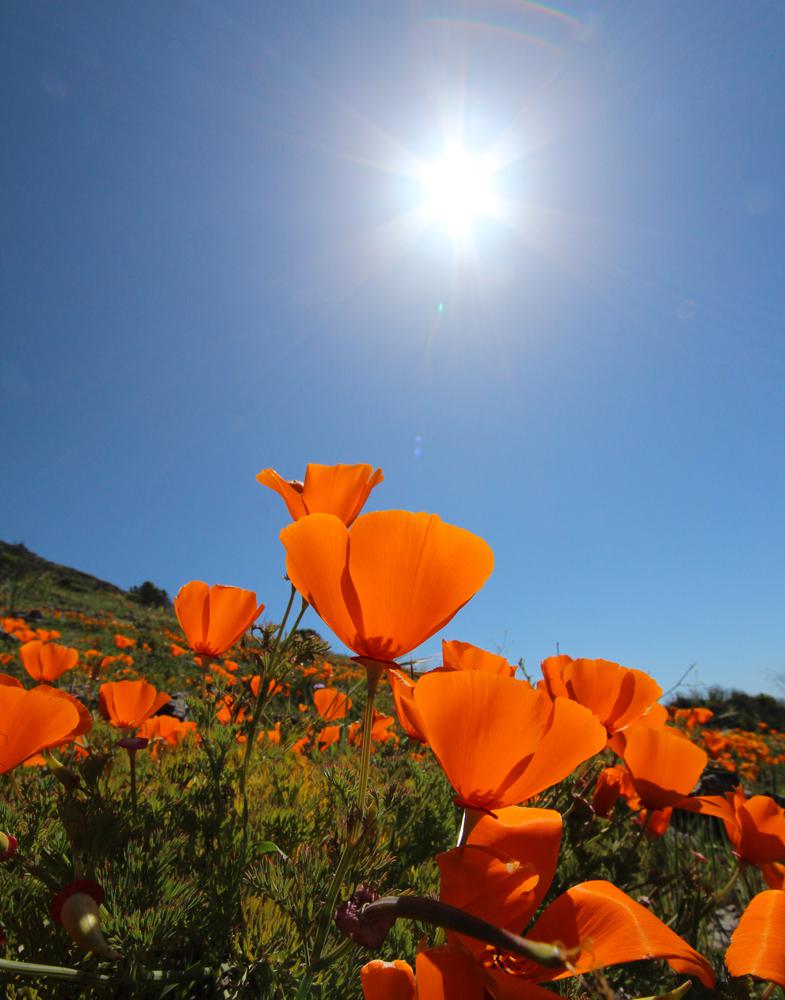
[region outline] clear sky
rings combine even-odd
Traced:
[[[254,481],[263,466],[300,479],[308,462],[369,462],[385,471],[367,509],[429,510],[484,537],[495,550],[496,572],[445,633],[520,658],[532,669],[556,650],[651,670],[666,688],[694,661],[700,682],[775,691],[774,676],[785,673],[785,4],[692,0],[550,4],[508,0],[345,2],[4,0],[0,17],[0,273],[2,469],[0,537],[125,586],[151,579],[171,592],[192,578],[255,588],[275,618],[287,598],[278,532],[288,519],[280,499]],[[460,238],[439,220],[423,221],[424,186],[417,172],[456,143],[493,165],[494,213],[478,217]]]

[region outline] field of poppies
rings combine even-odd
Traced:
[[[111,589],[69,589],[45,574],[3,584],[0,621],[0,994],[12,998],[83,997],[362,998],[369,1000],[521,1000],[554,997],[771,997],[785,988],[785,813],[776,792],[785,774],[785,736],[768,723],[738,730],[700,705],[668,707],[657,679],[631,665],[559,655],[545,660],[536,676],[461,638],[460,612],[493,570],[493,553],[482,539],[433,515],[396,510],[360,513],[383,474],[365,465],[309,466],[300,484],[267,469],[256,478],[283,499],[281,548],[291,592],[287,608],[266,608],[252,591],[195,581],[184,583],[170,610]],[[425,640],[449,625],[439,667],[418,674],[407,659]],[[309,604],[352,657],[335,654],[323,636],[298,627]]]

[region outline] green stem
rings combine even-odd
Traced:
[[[138,810],[136,770],[136,751],[129,749],[130,773],[130,781],[132,808],[134,817],[136,818]]]
[[[299,985],[296,1000],[307,1000],[315,973],[324,967],[322,952],[329,934],[333,914],[340,889],[357,845],[356,839],[350,835],[330,884],[320,919],[315,943],[311,955],[311,962]],[[365,661],[367,685],[367,695],[363,718],[360,772],[358,790],[357,809],[359,816],[364,815],[366,802],[372,741],[370,735],[373,722],[373,706],[376,689],[384,667],[374,661]]]
[[[729,881],[720,889],[715,894],[712,900],[712,908],[724,900],[732,891],[736,885],[742,873],[744,867],[743,863],[739,862]]]
[[[384,668],[376,664],[366,663],[367,677],[367,695],[363,719],[360,773],[358,788],[358,810],[360,814],[364,814],[365,810],[372,744],[371,733],[373,722],[373,707],[376,690]]]
[[[0,973],[6,973],[14,975],[39,976],[92,984],[111,982],[113,977],[83,971],[66,967],[54,966],[0,959]]]
[[[278,655],[281,649],[281,638],[296,595],[296,589],[292,584],[288,601],[283,618],[276,633],[266,666],[265,674],[260,676],[260,683],[250,729],[247,735],[247,741],[239,783],[239,788],[243,803],[243,818],[247,820],[246,782],[248,770],[258,723],[267,693],[262,683],[262,676],[266,677],[272,667],[277,664]],[[294,626],[286,640],[285,647],[296,628],[307,606],[307,602],[303,599],[302,607]]]
[[[88,984],[117,983],[124,981],[124,977],[101,974],[73,968],[0,959],[0,974],[44,977]],[[180,972],[172,972],[165,970],[138,970],[134,979],[144,982],[173,983],[209,978],[214,970],[204,967],[194,967]]]
[[[362,907],[358,916],[362,922],[372,924],[376,919],[405,918],[428,923],[469,936],[489,944],[499,951],[521,956],[543,967],[560,968],[576,958],[580,949],[569,949],[557,942],[552,943],[529,940],[466,912],[456,907],[428,897],[410,896],[392,896],[380,898]]]

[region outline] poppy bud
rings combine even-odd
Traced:
[[[144,749],[148,746],[149,740],[148,738],[137,736],[130,736],[119,739],[117,745],[133,753],[139,750]]]
[[[99,908],[104,898],[104,891],[98,883],[89,879],[78,879],[70,883],[55,896],[51,906],[51,915],[56,922],[60,923],[75,943],[85,951],[92,952],[102,958],[114,961],[120,960],[122,956],[109,946],[102,933],[99,917]]]
[[[337,908],[334,914],[334,920],[340,931],[351,940],[371,950],[376,950],[381,946],[396,919],[394,915],[387,915],[372,922],[362,922],[360,915],[363,907],[379,898],[377,892],[368,885],[360,884],[352,896]]]
[[[16,838],[10,835],[0,831],[0,862],[8,860],[16,853],[18,843]]]
[[[54,756],[50,754],[45,756],[46,766],[57,779],[67,790],[72,791],[79,787],[80,783],[79,777]]]

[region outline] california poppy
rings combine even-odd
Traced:
[[[592,798],[592,808],[595,814],[607,818],[611,813],[620,796],[628,798],[636,795],[626,767],[615,765],[604,768],[598,775]]]
[[[711,986],[715,978],[708,962],[654,915],[607,881],[589,881],[569,889],[548,905],[529,930],[522,931],[539,906],[555,873],[562,830],[561,816],[553,810],[513,808],[501,810],[497,819],[486,815],[469,835],[467,845],[438,856],[442,877],[441,900],[537,942],[558,942],[577,953],[569,968],[543,968],[525,959],[498,952],[482,943],[448,932],[449,946],[418,953],[415,989],[402,968],[396,978],[392,970],[365,967],[361,974],[366,1000],[406,997],[421,1000],[451,1000],[456,996],[480,1000],[488,994],[499,1000],[526,1000],[554,996],[534,984],[564,978],[604,966],[661,957],[677,971],[698,977],[704,985]],[[394,982],[400,986],[400,994],[390,991]]]
[[[26,690],[20,687],[0,685],[0,773],[5,773],[40,751],[56,745],[70,737],[81,725],[80,714],[72,699],[51,688],[43,687]]]
[[[34,680],[48,682],[56,680],[60,675],[74,667],[78,660],[78,650],[55,643],[38,640],[34,640],[23,644],[20,648],[20,654],[24,668]]]
[[[111,725],[118,728],[137,728],[171,700],[168,694],[159,691],[151,684],[145,681],[120,681],[104,683],[99,689],[99,709],[102,715],[109,720]]]
[[[734,791],[723,796],[696,796],[679,803],[681,808],[717,817],[722,820],[734,851],[740,859],[760,867],[768,884],[779,889],[781,878],[777,863],[785,861],[785,811],[770,796],[758,795],[748,798],[740,784]]]
[[[708,760],[706,753],[673,727],[658,728],[636,727],[627,739],[624,757],[633,784],[642,802],[648,807],[656,810],[677,805],[694,787]]]
[[[785,987],[785,935],[781,932],[785,926],[785,891],[769,889],[754,896],[743,913],[733,934],[726,955],[726,964],[733,977],[749,975]]]
[[[372,466],[366,464],[329,466],[316,464],[308,464],[304,482],[285,480],[271,468],[263,470],[256,477],[258,481],[276,492],[282,497],[293,520],[315,513],[327,513],[335,515],[348,526],[353,522],[364,505],[372,489],[384,480],[381,469],[372,470]]]
[[[640,670],[623,667],[616,663],[600,659],[572,659],[564,654],[545,659],[542,663],[543,680],[538,685],[550,698],[567,697],[589,708],[605,726],[609,737],[626,729],[648,712],[662,694],[662,689],[651,676]]]
[[[516,668],[501,655],[495,654],[469,643],[452,640],[442,642],[442,658],[444,668],[455,670],[477,670],[500,674],[504,676],[513,676]]]
[[[343,719],[347,714],[352,705],[352,699],[338,689],[323,687],[315,689],[313,693],[314,705],[319,715],[327,721]]]
[[[402,670],[390,669],[386,673],[391,686],[394,702],[400,725],[410,737],[422,743],[426,742],[419,713],[414,703],[414,694],[416,682]]]
[[[385,714],[373,709],[371,732],[371,743],[398,742],[398,737],[391,729],[395,721],[393,716]],[[363,741],[362,723],[354,722],[348,726],[348,738],[350,745],[361,746]]]
[[[174,600],[174,609],[191,648],[198,656],[217,658],[237,642],[265,608],[263,604],[257,605],[256,593],[238,588],[219,585],[210,586],[200,581],[192,581],[181,588]]]
[[[499,810],[495,816],[483,816],[469,833],[466,846],[436,855],[441,875],[440,899],[491,923],[510,929],[521,928],[541,903],[556,872],[562,829],[561,815],[554,810],[511,806]],[[478,957],[485,950],[484,944],[468,937],[448,934]]]
[[[397,510],[360,515],[349,530],[336,515],[312,514],[287,526],[279,535],[287,553],[287,572],[291,581],[343,643],[363,658],[388,663],[418,646],[446,625],[483,584],[493,568],[493,554],[485,542],[468,531],[443,522],[438,516]]]
[[[522,802],[566,777],[576,766],[602,749],[605,744],[605,730],[589,710],[566,698],[558,698],[550,705],[526,682],[482,671],[435,671],[423,676],[416,684],[413,699],[421,730],[457,795],[458,804],[475,810],[490,811]]]
[[[190,734],[196,735],[196,723],[192,721],[184,721],[171,716],[162,715],[149,718],[144,721],[137,731],[137,735],[154,743],[165,743],[171,747],[175,747]]]

